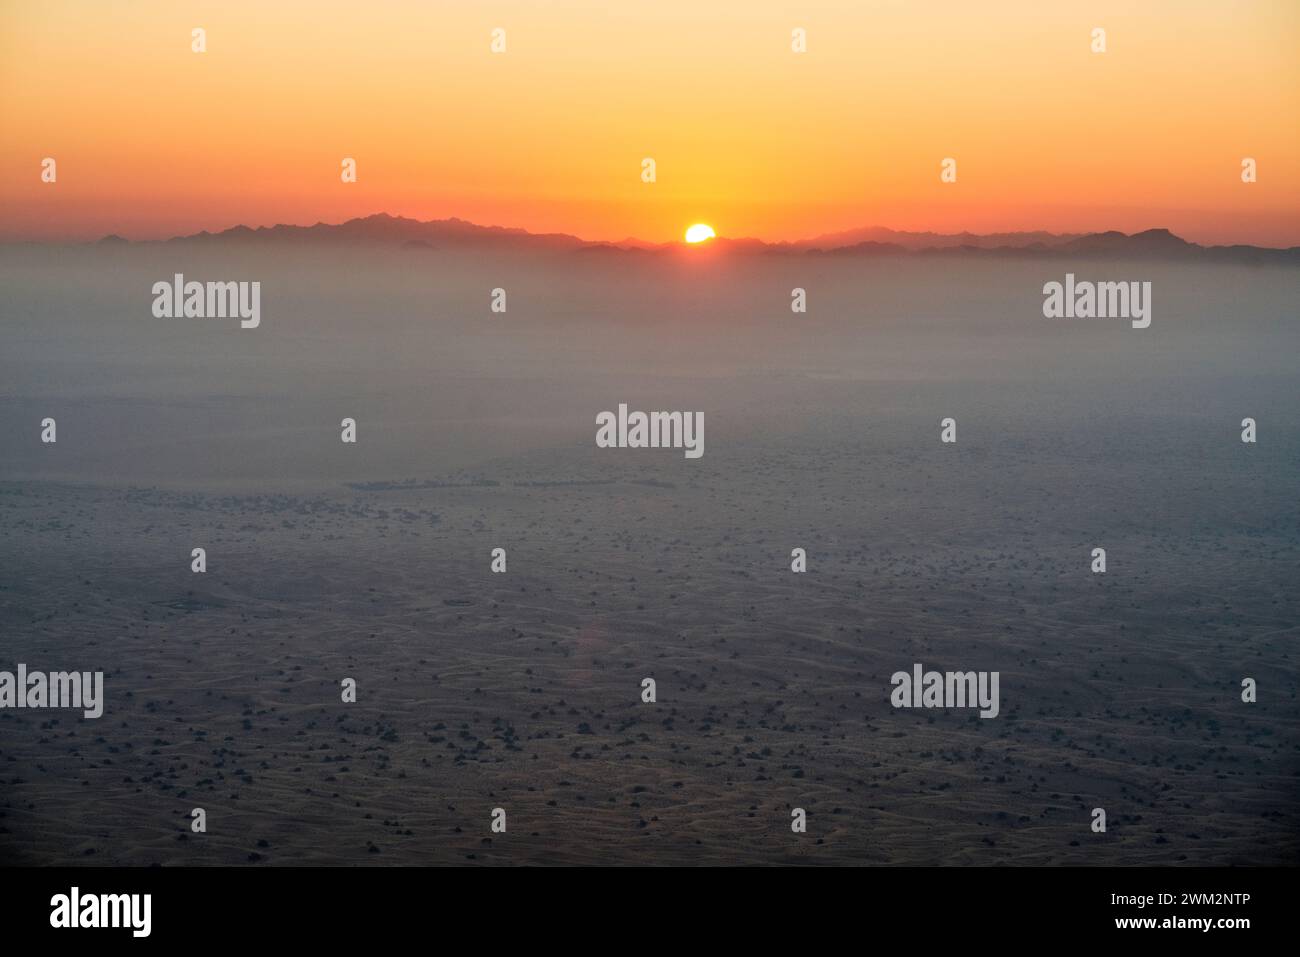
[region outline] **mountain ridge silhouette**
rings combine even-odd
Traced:
[[[1050,258],[1116,256],[1135,258],[1300,264],[1300,246],[1280,248],[1242,244],[1209,246],[1187,241],[1162,226],[1128,234],[1118,231],[1056,234],[1043,231],[972,233],[907,232],[876,226],[831,233],[803,240],[772,242],[750,238],[719,237],[704,244],[717,253],[767,255],[864,256],[896,255],[981,257],[1012,256]],[[585,240],[567,233],[534,233],[518,227],[484,226],[455,217],[430,221],[378,213],[333,224],[318,222],[309,226],[288,224],[254,227],[239,225],[217,232],[204,231],[163,240],[145,240],[140,243],[184,244],[188,243],[289,241],[331,243],[390,243],[412,251],[499,247],[616,254],[669,254],[695,248],[681,242],[656,243],[630,238],[617,242]],[[115,246],[129,242],[114,234],[101,240]]]

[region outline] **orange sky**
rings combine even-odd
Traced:
[[[949,231],[1141,229],[1161,225],[1197,241],[1300,245],[1300,3],[1295,0],[1091,0],[846,0],[842,2],[619,0],[504,2],[245,2],[0,0],[0,238],[148,238],[246,224],[331,221],[382,211],[422,218],[448,217],[605,239],[677,240],[690,222],[709,221],[721,235],[789,240],[864,225]],[[1241,183],[1241,158],[1257,159],[1259,182]],[[340,160],[356,158],[359,182],[340,182]],[[1106,28],[1108,52],[1090,53],[1090,30]],[[957,183],[938,180],[943,157],[957,159]],[[792,28],[807,29],[808,53],[791,53]],[[206,28],[208,53],[191,53],[191,30]],[[490,30],[506,28],[506,53],[490,53]],[[41,183],[41,160],[56,158],[58,182]],[[657,183],[641,182],[641,158],[657,160]]]

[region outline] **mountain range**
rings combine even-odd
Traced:
[[[1080,234],[1056,234],[1040,231],[982,234],[897,231],[883,227],[867,227],[791,242],[772,243],[756,239],[717,238],[707,244],[716,251],[731,254],[772,255],[860,256],[902,255],[979,257],[1000,256],[1060,258],[1091,257],[1300,264],[1300,247],[1276,248],[1243,245],[1205,246],[1185,240],[1166,229],[1156,228],[1130,234],[1114,231]],[[206,231],[162,241],[170,244],[279,242],[392,244],[409,249],[517,248],[543,251],[665,255],[691,247],[679,242],[656,244],[629,238],[620,242],[588,241],[563,233],[532,233],[522,229],[480,225],[456,218],[424,221],[381,213],[333,224],[287,225],[254,228],[240,225],[215,233]],[[125,243],[121,236],[105,236],[99,243]]]

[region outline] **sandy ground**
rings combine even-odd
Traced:
[[[2,712],[4,770],[0,849],[9,862],[122,864],[729,863],[1113,864],[1294,862],[1296,851],[1297,540],[1260,525],[1222,533],[1232,500],[1160,534],[1143,527],[1108,534],[1108,575],[1090,574],[1082,506],[1064,490],[1031,510],[1014,505],[1015,478],[971,453],[960,470],[940,467],[937,443],[908,470],[863,477],[844,459],[804,469],[776,454],[755,456],[743,497],[717,468],[651,467],[634,452],[538,455],[486,474],[442,476],[431,487],[248,497],[26,483],[0,486],[3,626],[14,662],[106,670],[108,708],[98,722],[67,712]],[[916,661],[935,668],[1000,670],[1003,714],[987,721],[961,711],[896,711],[888,705],[889,676]],[[789,572],[789,547],[809,543],[809,573]],[[1245,674],[1260,682],[1260,702],[1243,705],[1236,686]],[[189,549],[207,547],[209,572],[190,573]],[[209,833],[189,834],[191,808],[207,809]],[[790,808],[808,809],[808,834],[790,832]],[[491,808],[507,809],[507,834],[489,833]],[[506,574],[489,572],[490,549],[507,547]],[[1094,806],[1108,810],[1107,834],[1088,830]],[[340,702],[341,678],[357,679],[358,702]],[[641,678],[656,678],[658,702],[640,702]],[[922,478],[935,505],[918,504],[912,488]],[[940,503],[964,497],[977,505],[953,511]]]

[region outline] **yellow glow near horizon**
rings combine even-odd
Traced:
[[[691,226],[686,230],[685,237],[685,241],[692,244],[704,242],[709,239],[714,238],[716,234],[712,228],[706,224],[698,223]]]

